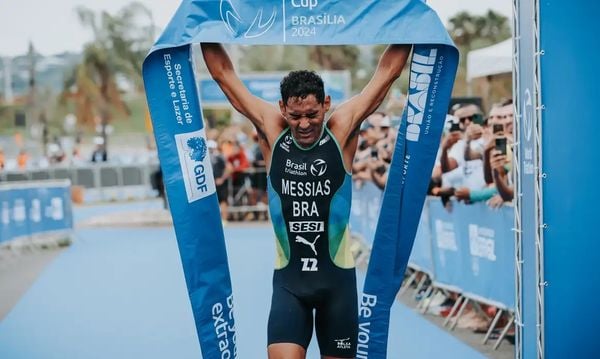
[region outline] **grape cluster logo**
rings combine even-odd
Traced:
[[[212,171],[212,166],[208,152],[208,148],[203,130],[193,132],[180,134],[175,135],[182,174],[186,192],[188,203],[204,198],[214,193],[216,189]]]
[[[199,137],[193,137],[187,140],[187,145],[190,149],[189,156],[193,161],[199,162],[203,161],[206,156],[207,152],[207,147],[206,142],[203,138]]]

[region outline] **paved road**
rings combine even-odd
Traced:
[[[9,314],[0,324],[0,358],[168,358],[200,358],[200,352],[189,306],[173,229],[161,228],[81,228],[77,230],[75,243],[52,262]],[[225,229],[235,298],[239,358],[265,358],[266,327],[271,291],[270,286],[274,256],[272,229],[267,226],[229,227]],[[480,354],[399,303],[392,310],[389,350],[389,358],[435,358],[439,357],[480,358]],[[314,345],[309,348],[308,358],[318,358],[318,352]]]

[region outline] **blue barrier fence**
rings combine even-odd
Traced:
[[[430,197],[426,201],[409,261],[410,267],[428,274],[437,286],[460,292],[464,295],[476,300],[494,305],[504,309],[514,310],[515,301],[515,286],[514,282],[515,258],[514,236],[512,231],[514,220],[513,207],[506,206],[494,211],[482,203],[467,205],[453,201],[451,212],[444,208],[439,198]],[[381,191],[371,183],[365,183],[362,187],[354,189],[350,223],[352,232],[361,236],[368,245],[372,243],[380,206]]]
[[[45,232],[68,231],[73,228],[73,221],[69,181],[40,181],[36,182],[28,182],[4,184],[0,184],[0,244],[16,238],[30,236]]]

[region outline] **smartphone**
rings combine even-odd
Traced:
[[[449,132],[459,132],[461,131],[460,124],[458,123],[452,122],[451,127],[450,126]]]
[[[501,124],[493,124],[493,133],[495,134],[499,133],[504,132],[504,126]]]
[[[505,137],[496,137],[495,140],[495,149],[500,152],[502,153],[500,154],[506,155],[507,153],[507,138]]]
[[[378,150],[376,149],[371,149],[371,157],[374,158],[378,158]]]
[[[362,139],[361,139],[359,143],[358,148],[360,151],[364,151],[368,146],[368,142],[366,140]]]

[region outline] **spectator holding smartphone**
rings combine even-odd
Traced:
[[[384,140],[380,140],[376,145],[376,151],[370,164],[370,168],[371,172],[372,180],[376,186],[382,190],[384,190],[387,181],[388,175],[388,170],[391,163],[393,153],[394,143]]]
[[[490,165],[494,182],[496,186],[499,195],[505,203],[513,200],[514,196],[514,192],[511,179],[509,173],[512,167],[512,152],[511,148],[513,140],[513,120],[514,114],[513,109],[512,100],[507,100],[501,108],[503,129],[503,133],[497,133],[495,137],[494,148],[491,152],[490,159]]]
[[[444,194],[454,194],[454,188],[462,187],[464,178],[464,167],[465,161],[464,156],[467,143],[463,138],[464,135],[457,118],[452,115],[448,132],[442,140],[440,156],[439,155],[441,173],[441,185]]]
[[[466,135],[467,143],[464,154],[463,177],[463,185],[455,190],[455,197],[459,200],[469,203],[471,202],[471,191],[477,191],[486,187],[486,183],[483,174],[483,158],[485,146],[485,140],[483,136],[483,129],[481,125],[474,123],[472,123],[467,127],[465,137]]]
[[[486,179],[493,181],[497,194],[490,198],[487,202],[490,207],[496,208],[502,206],[504,202],[512,201],[514,194],[510,173],[512,166],[512,152],[511,148],[513,141],[513,120],[514,114],[512,100],[508,99],[497,107],[497,115],[492,124],[494,134],[492,139],[488,145],[486,164]]]
[[[483,173],[484,187],[479,189],[460,188],[456,190],[455,195],[457,199],[472,203],[483,201],[487,201],[490,206],[496,207],[503,202],[502,198],[498,196],[498,191],[491,165],[493,159],[492,152],[496,147],[496,139],[500,138],[499,150],[502,146],[502,140],[507,145],[503,147],[509,150],[512,139],[512,101],[508,100],[501,103],[493,105],[488,116],[487,122],[483,132],[482,141],[487,142],[483,154]],[[511,159],[505,156],[504,158]]]
[[[353,164],[352,168],[353,178],[359,187],[362,181],[368,181],[372,179],[371,168],[371,163],[375,161],[378,156],[377,143],[385,138],[385,132],[382,131],[382,119],[386,116],[380,112],[375,112],[368,117],[360,126],[359,131],[360,140]]]

